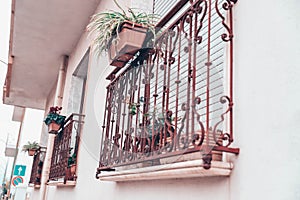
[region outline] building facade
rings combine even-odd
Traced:
[[[43,127],[40,144],[47,147],[47,152],[35,157],[36,161],[30,186],[34,188],[30,199],[146,199],[210,199],[215,200],[300,199],[300,183],[299,179],[300,158],[298,154],[300,142],[299,129],[299,82],[300,47],[298,43],[299,35],[300,4],[296,1],[285,2],[280,0],[252,1],[238,0],[191,0],[119,1],[121,6],[147,9],[161,15],[156,27],[159,33],[153,48],[143,47],[120,69],[109,65],[107,55],[96,55],[91,44],[92,36],[85,29],[93,13],[119,8],[111,1],[95,0],[84,3],[78,0],[71,2],[57,0],[50,2],[22,1],[13,1],[9,65],[3,98],[5,104],[45,110],[45,117],[51,106],[62,106],[61,114],[67,116],[66,122],[57,135],[49,134],[47,125]],[[70,171],[71,164],[77,164],[75,173]]]

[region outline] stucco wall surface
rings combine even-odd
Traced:
[[[154,199],[227,200],[251,200],[255,199],[290,200],[300,199],[300,156],[298,152],[300,152],[300,106],[299,102],[300,96],[299,90],[300,86],[300,42],[300,22],[300,2],[296,0],[287,1],[277,0],[253,1],[239,0],[234,9],[234,42],[235,46],[234,61],[234,126],[235,146],[240,148],[240,155],[228,157],[234,164],[234,168],[230,177],[224,178],[216,178],[179,179],[159,181],[142,181],[121,183],[109,182],[101,182],[95,179],[95,174],[99,158],[101,129],[107,81],[104,79],[111,69],[105,56],[99,59],[91,53],[89,67],[84,111],[86,115],[79,152],[78,174],[77,185],[69,188],[63,187],[48,187],[48,199],[54,199],[58,200],[71,199],[77,200],[88,199],[130,200],[137,199],[150,200]],[[76,48],[70,57],[65,93],[64,107],[66,107],[70,85],[70,76],[82,58],[89,45],[86,33],[84,33]],[[112,7],[112,2],[102,1],[99,6],[99,10]]]
[[[230,178],[231,200],[238,200],[269,199],[276,200],[300,199],[300,158],[299,154],[300,148],[299,122],[300,118],[299,90],[300,86],[300,49],[299,36],[300,26],[300,2],[295,0],[290,1],[272,0],[261,1],[257,0],[246,1],[240,0],[235,7],[235,84],[235,144],[241,148],[241,152],[235,163],[235,168]]]

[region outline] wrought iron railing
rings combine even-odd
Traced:
[[[147,161],[155,161],[166,158],[200,151],[206,169],[210,168],[212,157],[212,151],[235,153],[239,153],[239,149],[230,147],[233,141],[233,30],[232,13],[235,0],[203,0],[193,1],[181,0],[177,4],[187,3],[176,10],[174,7],[159,23],[160,25],[171,24],[168,28],[163,28],[163,31],[156,41],[153,48],[141,49],[136,57],[122,73],[110,75],[111,81],[107,88],[107,98],[105,108],[101,146],[99,173],[103,170],[111,170],[116,167],[140,163]],[[175,15],[179,15],[178,19],[173,19]],[[183,6],[187,10],[181,10]]]
[[[55,138],[51,164],[49,178],[49,180],[56,180],[63,179],[65,182],[69,180],[76,180],[77,176],[76,175],[76,166],[77,162],[78,148],[80,141],[80,134],[81,126],[83,122],[84,115],[77,114],[73,114],[68,117],[65,121],[63,128],[59,131]],[[71,172],[71,166],[75,167],[75,171]]]
[[[33,162],[31,172],[30,181],[29,179],[29,184],[33,184],[33,185],[37,186],[41,184],[41,179],[42,171],[45,155],[45,148],[40,148],[40,150],[36,152],[33,158]]]

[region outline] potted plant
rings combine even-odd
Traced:
[[[76,170],[76,152],[73,152],[73,155],[72,153],[73,147],[70,147],[69,150],[68,164],[67,162],[68,166],[67,164],[68,168],[67,166],[68,169],[71,173],[71,175],[74,175]]]
[[[28,152],[29,157],[30,156],[33,156],[36,152],[36,151],[40,149],[40,148],[39,144],[35,141],[31,143],[29,140],[28,143],[24,145],[23,146],[22,151],[27,152]]]
[[[118,3],[114,0],[114,3],[120,8],[122,12],[112,11],[98,13],[92,16],[91,20],[87,28],[88,31],[95,34],[94,43],[94,48],[99,55],[103,51],[107,52],[110,60],[110,64],[117,67],[123,67],[135,54],[138,50],[142,48],[147,32],[154,34],[155,36],[154,23],[158,19],[157,15],[153,14],[149,14],[142,12],[136,12],[132,9],[128,8],[128,13],[125,12]]]
[[[44,121],[45,123],[48,127],[48,132],[51,133],[57,133],[57,132],[64,123],[66,117],[61,115],[60,114],[61,109],[62,111],[62,107],[55,106],[57,107],[50,107],[50,108],[49,112]]]
[[[74,152],[71,157],[70,155],[68,158],[68,168],[70,169],[71,175],[74,175],[76,170],[76,153]]]

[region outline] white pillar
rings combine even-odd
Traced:
[[[54,144],[55,134],[49,134],[47,147],[46,154],[44,162],[42,175],[41,180],[41,186],[40,191],[41,196],[40,199],[42,200],[46,200],[47,186],[47,182],[49,178],[50,169],[51,163],[52,155]]]
[[[55,95],[54,102],[54,106],[58,106],[61,107],[62,105],[63,96],[65,81],[66,77],[66,73],[68,62],[68,56],[64,56],[62,65],[61,66],[59,71],[57,83]]]
[[[41,180],[40,196],[40,200],[46,200],[47,198],[47,184],[49,177],[51,162],[54,144],[55,136],[57,134],[49,134],[47,148],[46,154],[44,162],[42,175]],[[68,62],[68,56],[64,56],[62,64],[59,71],[55,95],[54,102],[54,106],[58,106],[61,107],[62,105],[63,96],[65,81],[66,77],[66,73]]]
[[[15,153],[12,166],[12,169],[8,185],[8,188],[7,195],[10,196],[11,190],[11,184],[13,176],[14,170],[18,155],[19,151],[19,146],[21,135],[23,128],[23,124],[25,112],[25,107],[24,109],[23,107],[21,112],[22,112],[21,116],[20,121],[19,131],[17,140]]]

